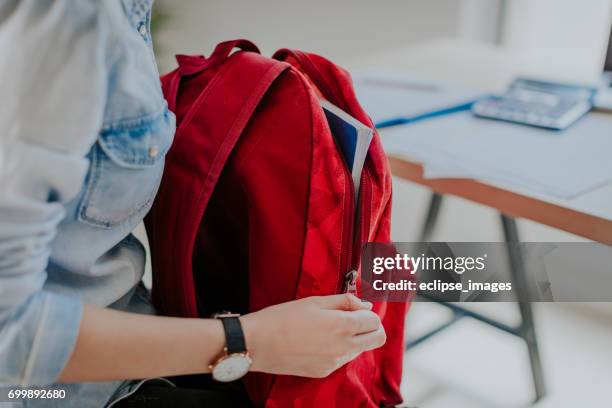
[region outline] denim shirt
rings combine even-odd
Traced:
[[[149,35],[151,0],[3,0],[0,4],[0,93],[2,100],[0,111],[0,388],[0,401],[6,401],[6,390],[19,386],[46,386],[65,390],[65,399],[22,399],[23,406],[101,407],[128,389],[120,382],[55,384],[74,348],[85,303],[144,313],[154,313],[140,284],[145,264],[144,246],[130,234],[150,208],[163,171],[165,154],[171,145],[175,124],[163,98]]]

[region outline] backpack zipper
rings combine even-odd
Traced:
[[[357,292],[357,280],[358,274],[357,270],[353,269],[351,270],[345,274],[344,287],[343,293],[347,293],[356,294]]]
[[[341,270],[343,289],[343,293],[348,293],[357,294],[357,289],[358,269],[360,254],[361,243],[367,241],[368,237],[369,228],[371,192],[371,186],[368,182],[369,178],[369,169],[366,159],[360,179],[359,214],[358,220],[355,220],[355,204],[356,204],[354,188],[351,191],[351,221],[348,225],[350,239],[350,243],[345,247],[347,263]]]
[[[344,211],[341,249],[340,253],[341,259],[339,270],[339,280],[337,290],[345,293],[349,290],[352,268],[351,269],[352,259],[352,250],[355,237],[354,233],[355,215],[355,189],[353,184],[351,175],[346,164],[342,158],[345,177],[345,185],[348,186],[348,194],[345,195],[345,206],[348,210]]]
[[[358,275],[357,266],[359,262],[359,250],[354,252],[358,255],[353,260],[354,246],[361,246],[360,243],[363,242],[363,235],[367,240],[367,230],[370,228],[364,228],[364,220],[369,219],[370,206],[369,205],[370,198],[364,199],[366,189],[370,195],[371,191],[366,186],[366,174],[368,171],[368,163],[367,158],[362,171],[360,182],[360,202],[362,202],[359,212],[359,221],[355,220],[356,203],[355,190],[352,180],[352,176],[347,165],[343,162],[346,183],[349,187],[349,193],[345,200],[349,205],[349,211],[345,211],[345,216],[343,224],[343,237],[341,251],[342,260],[340,266],[339,281],[337,290],[347,293],[357,294],[357,283]],[[315,75],[313,79],[315,83],[325,95],[331,95],[336,96],[322,76],[318,68],[310,60],[305,54],[300,51],[295,51],[292,54],[302,66],[306,65],[310,75]],[[363,203],[367,203],[367,209],[368,217],[364,217],[365,208]],[[355,230],[355,224],[357,224],[357,230]]]

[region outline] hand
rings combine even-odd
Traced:
[[[363,302],[351,294],[338,295],[306,298],[269,307],[241,317],[248,350],[253,360],[252,370],[276,374],[284,374],[318,378],[325,377],[363,352],[382,346],[386,340],[386,334],[378,316],[371,311],[372,303]]]

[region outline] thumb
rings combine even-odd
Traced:
[[[340,294],[336,295],[325,296],[319,297],[319,302],[320,306],[326,309],[339,310],[349,311],[362,310],[372,310],[372,303],[361,300],[355,296],[351,294]]]

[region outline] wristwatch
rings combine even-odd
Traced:
[[[212,317],[222,321],[226,339],[226,345],[223,350],[225,354],[214,363],[209,366],[213,379],[220,382],[229,382],[234,381],[246,375],[250,368],[252,363],[251,359],[246,348],[246,344],[241,324],[239,318],[240,315],[228,312],[216,314]]]

